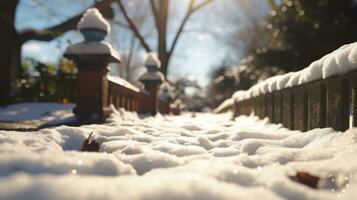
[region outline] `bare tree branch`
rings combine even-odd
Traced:
[[[192,9],[192,13],[200,9],[209,4],[213,2],[213,0],[208,0],[204,1],[199,4],[198,4]]]
[[[155,21],[156,25],[158,25],[157,21],[158,15],[157,7],[154,0],[150,0],[150,4],[151,10],[153,14]]]
[[[130,29],[130,26],[127,24],[121,21],[116,20],[112,20],[110,21],[111,23],[126,29]]]
[[[139,31],[135,24],[129,16],[127,11],[122,2],[122,0],[117,0],[117,2],[119,6],[120,10],[121,10],[124,17],[128,23],[128,24],[130,28],[134,34],[138,39],[140,42],[140,43],[147,52],[151,52],[151,49],[147,43],[144,38]]]
[[[195,0],[191,0],[188,7],[188,10],[177,32],[174,38],[173,42],[169,51],[169,56],[171,56],[175,49],[177,45],[177,43],[182,33],[185,26],[189,19],[195,11],[196,11],[213,2],[213,0],[207,0],[198,4],[195,6],[194,7]]]
[[[72,29],[76,29],[78,23],[81,18],[83,13],[81,13],[67,20],[60,24],[46,29],[47,30],[41,31],[37,31],[31,30],[25,31],[19,34],[21,42],[22,41],[26,41],[30,39],[45,40],[50,40],[58,36],[67,31]],[[103,1],[97,2],[92,6],[95,7],[103,13],[105,17],[110,18],[113,16],[112,11],[110,7],[110,6],[113,1],[114,0],[101,0]]]

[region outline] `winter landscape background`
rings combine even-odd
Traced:
[[[0,199],[280,199],[357,199],[357,81],[357,2],[352,0],[109,0],[16,0],[0,2],[0,130]]]

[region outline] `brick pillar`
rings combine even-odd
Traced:
[[[146,91],[148,91],[150,95],[148,98],[148,104],[147,102],[148,108],[148,112],[152,114],[152,115],[156,115],[158,111],[158,93],[160,84],[150,83],[146,83],[144,86]]]
[[[146,60],[145,64],[147,68],[147,72],[142,75],[139,80],[144,84],[145,90],[149,93],[149,97],[147,97],[146,101],[147,108],[146,112],[148,112],[152,114],[152,115],[156,115],[158,110],[158,94],[160,85],[162,84],[164,80],[164,76],[163,75],[159,70],[161,63],[153,53],[149,53]]]
[[[78,120],[86,123],[101,122],[105,120],[110,115],[111,111],[108,99],[109,83],[107,79],[107,67],[109,63],[120,63],[120,56],[111,48],[110,44],[103,42],[105,36],[109,33],[110,29],[108,22],[106,22],[97,9],[89,9],[83,16],[78,25],[79,30],[85,38],[85,41],[80,43],[70,45],[63,56],[74,61],[76,64],[78,69],[77,82],[77,93],[76,106],[74,109],[74,113]]]

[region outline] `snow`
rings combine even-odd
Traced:
[[[308,67],[300,71],[288,73],[289,74],[275,76],[260,82],[246,91],[237,91],[231,98],[236,101],[240,101],[261,95],[262,94],[270,93],[277,90],[281,90],[285,88],[289,88],[307,83],[318,80],[325,79],[333,76],[345,74],[349,72],[357,69],[357,42],[355,43],[347,44],[332,52],[326,55],[320,59],[311,63]]]
[[[38,121],[42,123],[46,123],[53,124],[62,123],[73,120],[74,116],[72,110],[74,106],[73,104],[49,103],[21,103],[17,104],[13,104],[3,108],[0,108],[0,122],[6,122],[25,121],[34,120]]]
[[[140,81],[164,81],[165,79],[164,75],[160,72],[156,71],[158,72],[147,71],[149,72],[147,72],[140,76]]]
[[[107,75],[107,79],[110,81],[129,89],[136,92],[140,92],[140,89],[124,79],[117,76]]]
[[[233,98],[232,100],[231,98],[226,100],[216,108],[213,112],[217,114],[223,112],[230,110],[234,103]]]
[[[145,65],[148,66],[154,66],[159,68],[161,67],[161,63],[160,61],[155,54],[156,53],[151,52],[149,53],[148,53],[145,61]]]
[[[106,54],[111,55],[117,59],[117,60],[121,60],[120,57],[119,53],[113,49],[111,45],[109,43],[102,41],[100,42],[91,42],[79,43],[71,45],[66,49],[65,54],[74,54],[78,55],[83,54],[100,54],[98,55]]]
[[[90,28],[102,30],[108,33],[110,32],[110,24],[107,22],[99,11],[99,10],[95,8],[90,8],[92,9],[88,9],[83,15],[83,16],[79,22],[78,26],[78,30],[81,30]]]
[[[269,124],[267,119],[261,120],[253,116],[243,116],[231,121],[231,114],[193,114],[187,113],[180,116],[159,116],[140,118],[137,114],[115,109],[114,115],[105,124],[76,127],[63,126],[31,132],[0,131],[0,199],[119,199],[181,199],[339,199],[355,199],[355,192],[357,188],[357,162],[356,158],[357,144],[357,129],[351,129],[343,133],[337,132],[330,128],[318,129],[307,132],[292,131],[284,128],[280,125]],[[316,190],[290,180],[288,175],[293,175],[298,171],[304,171],[322,177],[332,176],[339,180],[348,180],[348,184],[343,184],[337,189],[328,182],[321,182],[321,189]],[[92,139],[100,144],[100,153],[80,152],[81,144],[93,131]]]

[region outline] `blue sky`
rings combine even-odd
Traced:
[[[226,22],[224,16],[217,16],[211,13],[224,13],[226,9],[232,9],[229,5],[231,0],[217,0],[212,4],[204,9],[206,10],[195,14],[187,27],[188,32],[183,34],[177,47],[169,69],[169,79],[173,80],[182,77],[187,77],[197,80],[203,86],[208,85],[211,71],[222,63],[228,57],[235,57],[238,61],[240,57],[239,51],[232,51],[225,42],[221,41],[226,31],[234,31],[242,24],[237,24],[237,27],[233,27]],[[55,25],[82,11],[87,7],[93,4],[94,0],[80,0],[76,1],[70,0],[22,0],[17,10],[16,23],[18,31],[29,29],[36,29],[40,30],[50,26]],[[50,42],[46,42],[30,41],[23,46],[22,52],[25,57],[32,57],[47,63],[56,63],[63,53],[67,45],[67,40],[74,42],[78,42],[82,40],[81,36],[75,31],[70,31],[63,36]],[[184,12],[184,5],[183,0],[176,0],[176,5],[174,13],[177,16],[173,19],[179,19]],[[261,8],[257,8],[250,12],[260,12],[268,9],[264,0],[256,0],[262,1]],[[173,28],[171,32],[174,32],[180,20],[176,20],[171,22]],[[199,32],[194,32],[199,29]],[[119,47],[119,54],[121,50]]]

